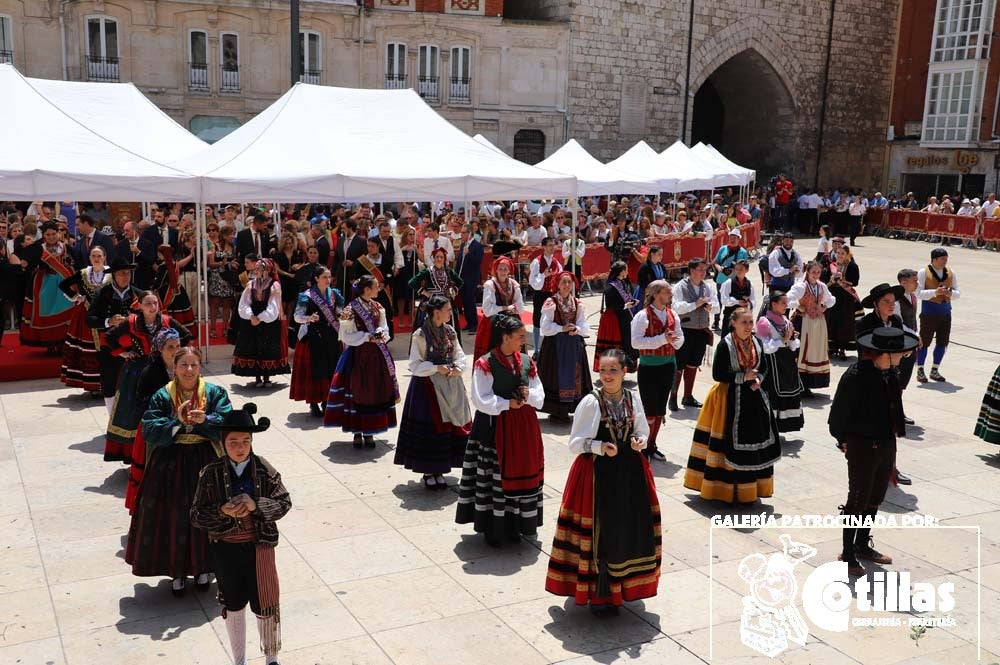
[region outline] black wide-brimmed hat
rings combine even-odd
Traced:
[[[123,270],[136,270],[136,265],[123,257],[114,257],[111,262],[109,268],[112,273]]]
[[[871,289],[869,295],[864,298],[861,303],[864,308],[869,309],[873,309],[876,303],[881,297],[887,293],[893,293],[896,299],[899,300],[904,296],[904,288],[900,285],[893,286],[887,283],[881,283]]]
[[[214,428],[224,434],[231,432],[240,432],[257,433],[265,431],[270,428],[270,420],[266,417],[260,417],[255,423],[253,416],[257,411],[257,406],[253,403],[247,403],[240,409],[233,410],[225,414],[221,423]]]
[[[864,349],[878,352],[893,353],[904,353],[914,349],[919,345],[917,336],[897,328],[889,327],[879,327],[857,338],[857,344]]]

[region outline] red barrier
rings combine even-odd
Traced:
[[[978,218],[967,216],[941,215],[935,215],[927,214],[928,219],[927,228],[928,233],[935,235],[939,235],[967,239],[973,239],[978,237]]]
[[[895,210],[890,210],[887,216],[886,226],[890,229],[914,232],[927,232],[927,219],[930,214],[914,211],[897,209]]]
[[[995,241],[1000,241],[1000,219],[985,219],[983,221],[981,235],[982,240],[990,242]]]
[[[711,260],[720,247],[725,243],[726,232],[718,231],[709,242],[703,237],[680,236],[678,235],[659,237],[652,240],[641,250],[644,256],[649,244],[660,244],[663,248],[663,264],[668,268],[676,268],[685,267],[690,260],[697,257]],[[605,279],[608,275],[611,261],[611,256],[606,247],[600,243],[587,244],[582,264],[583,280]],[[760,239],[760,222],[753,222],[739,226],[743,239],[741,244],[749,250],[758,246]],[[531,261],[543,252],[541,247],[530,247],[518,251],[518,263],[526,275]],[[484,282],[490,275],[493,258],[491,248],[486,248],[481,270],[481,278]],[[640,261],[633,256],[628,260],[630,277],[634,282]],[[565,263],[559,250],[555,254],[561,263]],[[709,255],[710,243],[714,247],[717,242],[719,246]]]
[[[886,226],[890,229],[912,232],[918,232],[955,238],[972,239],[979,237],[978,218],[969,216],[947,215],[934,214],[908,210],[892,210],[888,212]]]
[[[865,226],[872,227],[885,227],[887,223],[887,216],[888,210],[883,208],[869,208],[867,211],[863,222]]]

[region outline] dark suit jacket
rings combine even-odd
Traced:
[[[85,238],[80,238],[73,244],[72,253],[75,264],[81,268],[90,265],[89,251],[95,246],[99,246],[104,250],[105,254],[106,264],[110,264],[111,260],[114,256],[115,245],[113,239],[109,236],[99,231],[94,231],[93,239],[88,249]]]
[[[461,247],[456,255],[456,271],[466,285],[470,285],[474,288],[478,286],[481,282],[481,268],[484,255],[484,247],[477,239],[473,238],[468,244],[466,252]]]
[[[252,253],[257,253],[253,238],[251,229],[245,228],[237,234],[235,241],[236,254],[238,261],[242,264],[246,255]],[[275,246],[272,237],[265,231],[260,233],[260,241],[261,251],[258,258],[268,258]]]
[[[129,262],[135,266],[132,283],[140,289],[145,290],[149,288],[152,283],[155,263],[151,263],[149,257],[155,257],[157,247],[151,239],[142,235],[137,241],[137,245],[140,250],[138,254],[132,254],[130,243],[127,239],[121,240],[116,246],[114,256]]]
[[[395,240],[391,235],[387,241],[383,241],[380,237],[376,237],[379,243],[382,259],[379,267],[386,280],[390,280],[393,275],[395,251]]]
[[[343,235],[339,235],[338,246],[334,253],[332,270],[337,288],[343,290],[347,288],[347,284],[361,276],[365,272],[364,268],[357,264],[357,259],[367,253],[367,240],[359,234],[355,235],[348,244]],[[355,262],[349,267],[343,266],[345,258]]]
[[[331,250],[329,242],[325,235],[320,237],[314,242],[318,252],[318,263],[330,267],[330,260]]]

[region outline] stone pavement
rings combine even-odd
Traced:
[[[282,535],[277,560],[282,582],[283,664],[342,663],[605,663],[634,661],[677,664],[774,662],[740,643],[741,596],[747,591],[737,566],[745,554],[780,552],[779,529],[714,530],[709,552],[709,516],[716,513],[835,514],[846,493],[846,465],[826,431],[825,420],[832,388],[806,404],[806,429],[788,438],[776,476],[776,497],[740,510],[700,501],[681,484],[696,413],[690,408],[669,418],[660,436],[668,461],[653,464],[663,516],[663,573],[657,598],[629,604],[618,618],[600,619],[543,589],[545,572],[561,491],[573,457],[564,448],[569,427],[542,422],[546,452],[545,523],[538,540],[494,550],[453,520],[457,492],[425,492],[414,475],[392,464],[395,430],[373,450],[354,450],[344,434],[322,428],[303,405],[289,402],[285,388],[262,392],[233,383],[226,358],[215,348],[206,373],[230,389],[235,405],[253,399],[275,425],[255,440],[255,448],[282,472],[295,506],[279,525]],[[228,663],[228,644],[213,593],[189,592],[181,601],[170,596],[168,580],[133,577],[122,559],[129,518],[123,504],[127,469],[102,462],[104,405],[50,380],[0,384],[0,663],[92,665],[98,663]],[[997,449],[971,436],[983,391],[1000,357],[1000,311],[994,285],[1000,258],[994,253],[954,249],[951,261],[964,296],[956,303],[953,344],[941,368],[949,383],[910,386],[904,400],[918,424],[900,444],[899,467],[913,477],[913,486],[889,490],[884,514],[927,513],[947,524],[982,526],[981,551],[974,530],[876,530],[877,544],[917,581],[955,583],[955,628],[933,628],[917,643],[906,628],[854,628],[837,634],[811,626],[807,645],[791,647],[774,660],[783,663],[976,663],[976,563],[981,555],[982,662],[1000,661],[1000,497]],[[898,268],[925,266],[932,245],[865,237],[856,251],[865,291],[876,282],[893,281]],[[840,532],[826,528],[787,531],[819,552],[796,568],[797,578],[837,556]],[[705,396],[711,374],[700,372],[695,394]],[[251,625],[249,654],[258,655],[255,631]],[[405,340],[394,343],[397,359],[405,358]],[[799,242],[803,255],[813,252],[814,241]],[[596,312],[600,299],[587,298],[586,306]],[[409,377],[401,362],[403,390]],[[847,364],[838,362],[834,382]]]

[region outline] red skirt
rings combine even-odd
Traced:
[[[142,424],[140,423],[133,443],[131,455],[132,461],[129,471],[125,500],[125,505],[128,510],[130,515],[133,513],[144,473],[146,453]]]
[[[599,364],[601,356],[604,352],[610,349],[624,349],[619,320],[615,312],[607,308],[601,316],[598,329],[593,368],[595,372],[599,372]]]
[[[324,426],[331,427],[340,426],[346,433],[369,435],[384,432],[397,425],[395,405],[396,401],[395,384],[380,350],[375,344],[365,343],[358,347],[349,347],[342,353],[327,396],[327,405],[324,417]]]
[[[63,348],[63,361],[60,373],[60,380],[69,387],[74,387],[95,392],[101,390],[100,367],[98,352],[98,333],[86,325],[87,305],[81,304],[73,307],[69,326]]]
[[[332,376],[314,376],[312,369],[312,364],[310,345],[307,341],[303,340],[296,344],[293,356],[292,371],[290,385],[290,398],[294,401],[301,401],[316,404],[326,401],[330,390]]]
[[[591,454],[578,455],[571,469],[565,488],[549,563],[545,587],[547,591],[556,595],[573,597],[576,604],[616,604],[656,596],[661,565],[661,534],[660,511],[651,469],[643,455],[630,450],[619,453],[630,456],[621,460],[601,459],[601,465],[626,464],[625,475],[633,479],[638,472],[644,477],[637,483],[628,483],[624,476],[597,478],[594,465],[598,458]],[[644,502],[649,508],[644,534],[632,533],[621,534],[632,541],[623,546],[619,537],[602,537],[602,530],[623,526],[616,517],[636,515]],[[616,488],[596,497],[595,487],[598,483]],[[627,532],[636,531],[631,524],[623,528]],[[595,507],[595,500],[602,503]]]

